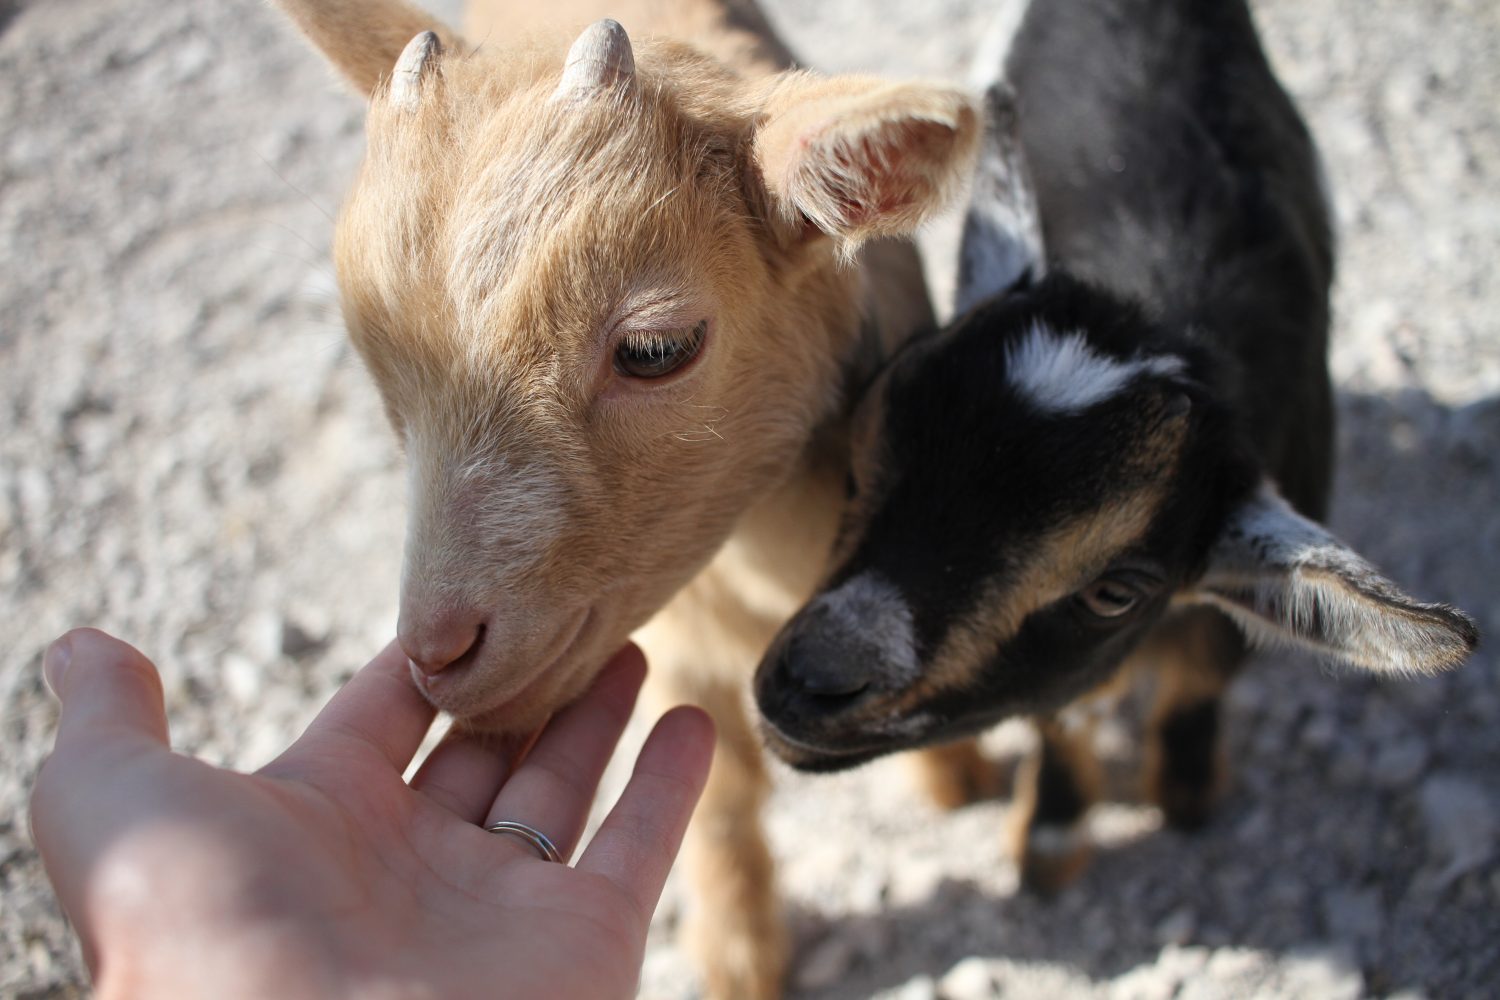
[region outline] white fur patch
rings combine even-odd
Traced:
[[[834,590],[820,595],[809,607],[809,612],[819,612],[831,627],[863,645],[873,645],[881,651],[879,662],[870,664],[873,679],[882,687],[893,689],[905,686],[918,676],[920,668],[916,647],[912,612],[899,589],[879,575],[867,572],[852,578]]]
[[[1094,351],[1081,333],[1060,334],[1037,322],[1018,341],[1006,346],[1007,380],[1013,388],[1044,412],[1063,414],[1080,412],[1117,394],[1132,380],[1142,374],[1164,376],[1181,373],[1185,366],[1181,358],[1171,354],[1120,361]]]

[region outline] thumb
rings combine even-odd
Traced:
[[[141,749],[153,754],[166,750],[168,734],[160,677],[151,662],[132,646],[94,629],[75,629],[55,641],[45,653],[43,670],[47,682],[62,704],[55,747],[34,781],[31,797],[31,824],[33,837],[62,906],[71,917],[82,941],[86,963],[97,971],[94,931],[84,896],[89,877],[104,846],[117,831],[112,824],[117,809],[99,806],[122,796],[127,800],[150,790],[130,787],[121,762],[139,758]]]
[[[164,747],[168,745],[168,729],[160,678],[154,665],[135,648],[96,629],[74,629],[54,642],[47,650],[44,660],[44,677],[62,704],[56,747],[57,753],[125,738],[135,740],[142,737]]]

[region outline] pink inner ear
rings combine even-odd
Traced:
[[[823,203],[819,212],[844,230],[854,232],[899,218],[918,208],[933,195],[944,154],[954,141],[953,129],[940,123],[909,120],[898,124],[888,124],[852,138],[813,132],[803,137],[802,145],[808,152],[804,169]]]

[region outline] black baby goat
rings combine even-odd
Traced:
[[[1031,4],[1002,61],[1005,83],[989,91],[987,144],[966,223],[956,321],[939,334],[911,344],[871,385],[856,420],[850,498],[832,569],[816,597],[786,626],[762,662],[755,683],[769,745],[796,768],[839,769],[887,752],[956,739],[1018,713],[1040,718],[1040,750],[1020,775],[1017,845],[1025,881],[1049,889],[1077,874],[1088,854],[1081,824],[1098,785],[1086,717],[1076,701],[1136,664],[1156,668],[1157,701],[1148,739],[1148,788],[1173,825],[1203,822],[1220,786],[1219,700],[1250,642],[1286,642],[1371,671],[1419,674],[1458,665],[1477,642],[1473,623],[1452,607],[1414,602],[1315,522],[1326,513],[1332,451],[1332,408],[1326,356],[1334,240],[1318,157],[1305,127],[1268,67],[1245,4],[1237,0],[1050,0]]]

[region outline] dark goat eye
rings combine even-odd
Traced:
[[[694,358],[700,352],[707,330],[707,321],[703,320],[690,329],[661,331],[630,331],[624,334],[615,350],[614,367],[620,374],[634,378],[649,379],[661,378],[680,368]]]
[[[1078,593],[1078,599],[1089,612],[1101,618],[1116,618],[1125,615],[1138,604],[1142,595],[1133,587],[1116,579],[1105,577],[1095,581]]]

